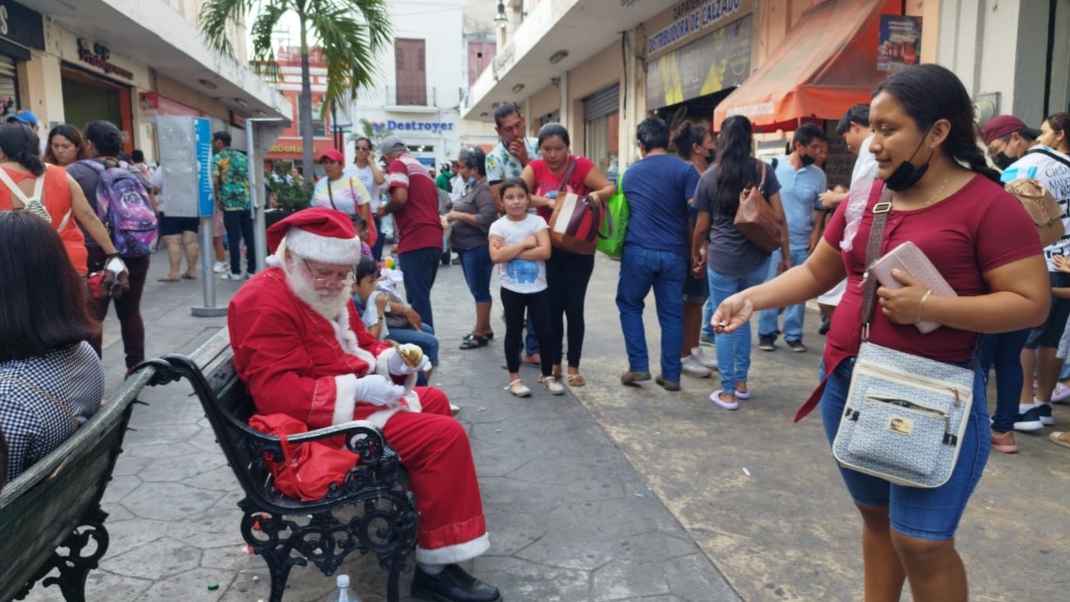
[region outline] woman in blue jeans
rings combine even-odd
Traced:
[[[460,174],[468,183],[468,189],[463,197],[457,201],[444,218],[453,225],[450,237],[450,246],[458,253],[468,287],[475,301],[476,321],[474,328],[462,341],[459,349],[472,349],[485,346],[494,335],[490,322],[490,318],[493,301],[490,292],[490,283],[493,267],[489,253],[488,229],[498,216],[493,194],[487,181],[484,151],[477,147],[463,152],[460,158]]]
[[[750,120],[741,116],[734,116],[725,120],[718,142],[717,159],[700,177],[693,201],[697,214],[692,245],[692,270],[699,275],[706,269],[709,285],[710,304],[715,307],[731,296],[763,282],[767,276],[770,253],[757,247],[733,226],[742,191],[761,184],[761,192],[783,223],[783,213],[779,196],[780,185],[773,170],[751,156],[753,138]],[[711,402],[729,411],[739,409],[738,399],[750,399],[751,393],[747,386],[751,347],[751,331],[749,323],[731,333],[721,332],[716,335],[717,360],[721,379],[721,388],[710,395]],[[787,228],[781,228],[783,257],[789,258]],[[781,261],[780,272],[786,268],[786,262]]]
[[[995,411],[992,415],[991,427],[992,449],[1004,453],[1015,453],[1019,450],[1014,438],[1013,430],[1034,431],[1043,427],[1039,419],[1034,421],[1026,420],[1019,422],[1019,401],[1024,381],[1024,375],[1021,360],[1021,353],[1032,329],[1025,329],[1005,333],[984,335],[981,340],[980,353],[981,371],[988,377],[990,369],[995,368],[997,394]]]

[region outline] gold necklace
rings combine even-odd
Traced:
[[[939,196],[942,192],[946,186],[950,178],[949,174],[944,180],[939,188],[936,192],[925,204],[925,206],[931,205]]]

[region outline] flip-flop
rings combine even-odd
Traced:
[[[182,279],[191,279],[189,280],[197,279],[197,276],[194,274],[183,273],[181,276]]]
[[[1055,444],[1063,447],[1070,448],[1070,439],[1063,439],[1062,436],[1067,432],[1057,431],[1056,432],[1052,432],[1049,436],[1050,441]]]
[[[159,282],[180,282],[181,278],[180,277],[170,278],[166,276],[165,276],[158,279]]]
[[[720,407],[727,410],[737,410],[739,407],[738,401],[727,402],[721,399],[722,390],[717,390],[710,395],[709,399],[714,403]]]

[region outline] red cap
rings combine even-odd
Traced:
[[[360,259],[361,243],[357,237],[350,217],[341,211],[325,208],[312,208],[299,211],[275,224],[267,230],[268,251],[275,254],[281,242],[285,239],[287,248],[292,252],[306,259],[331,264],[355,264]]]
[[[326,151],[319,157],[318,161],[321,162],[325,159],[329,159],[337,162],[344,163],[345,159],[344,155],[336,149],[331,149]]]
[[[1040,135],[1040,131],[1029,127],[1020,119],[1011,115],[999,115],[994,117],[985,124],[981,131],[983,140],[986,145],[990,144],[993,140],[1006,136],[1015,132],[1020,132],[1025,131],[1031,138],[1035,139]]]

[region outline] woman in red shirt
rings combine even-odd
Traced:
[[[538,141],[541,157],[528,163],[521,176],[531,191],[530,203],[549,224],[559,191],[588,197],[595,203],[603,203],[616,193],[616,187],[587,157],[571,155],[569,132],[560,123],[549,123],[540,128]],[[557,345],[553,351],[553,374],[560,377],[565,332],[564,317],[568,319],[568,368],[567,383],[571,386],[581,386],[586,383],[579,371],[579,367],[585,330],[584,309],[586,291],[594,266],[594,256],[572,253],[554,246],[551,257],[546,263],[547,284],[552,302],[551,310],[554,341]]]
[[[920,248],[957,293],[955,297],[930,294],[926,287],[905,274],[895,276],[905,286],[897,290],[877,288],[879,308],[870,324],[870,342],[947,363],[968,363],[977,345],[977,334],[1005,332],[1037,325],[1047,316],[1050,291],[1038,233],[1022,207],[1002,187],[977,145],[972,100],[955,74],[940,66],[929,64],[908,68],[885,79],[875,90],[869,116],[875,133],[870,148],[879,163],[877,176],[891,192],[892,205],[882,246],[884,253],[909,240]],[[971,414],[953,475],[944,486],[928,489],[903,486],[844,468],[840,472],[863,519],[864,598],[869,602],[899,601],[904,579],[909,579],[915,602],[964,602],[967,598],[966,571],[952,539],[968,499],[982,473],[991,448],[984,380],[978,371]],[[878,194],[871,194],[852,240],[847,240],[849,203],[840,204],[818,246],[807,262],[770,282],[727,298],[714,314],[713,323],[719,331],[732,331],[744,325],[754,311],[789,305],[813,298],[846,276],[848,289],[832,321],[823,361],[829,375],[800,412],[801,418],[819,398],[829,443],[837,432],[862,334],[862,281],[867,243]],[[922,321],[938,321],[943,327],[925,336],[912,325]]]

